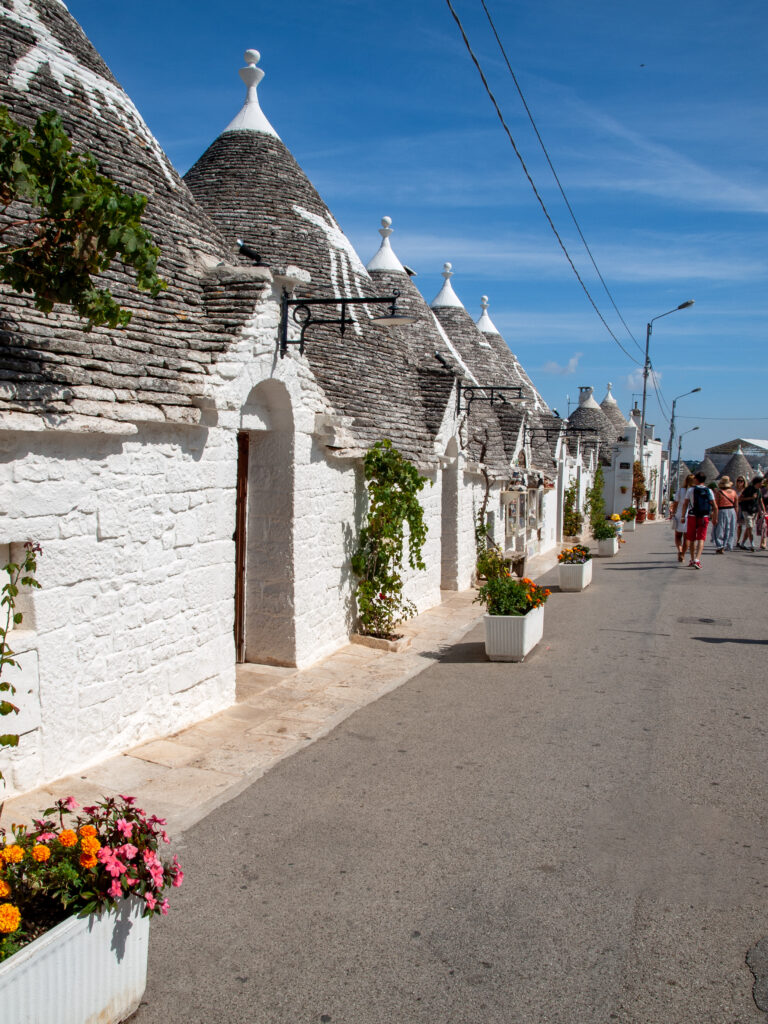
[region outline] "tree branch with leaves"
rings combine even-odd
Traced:
[[[86,322],[86,330],[99,325],[122,327],[129,323],[132,314],[118,303],[107,288],[97,287],[93,278],[107,269],[115,258],[134,271],[136,286],[155,297],[168,286],[156,273],[160,252],[148,230],[140,225],[148,197],[126,192],[101,172],[92,153],[76,153],[57,112],[42,113],[31,130],[19,124],[11,117],[6,107],[0,106],[0,280],[19,294],[32,294],[37,309],[49,313],[57,302],[68,305]]]

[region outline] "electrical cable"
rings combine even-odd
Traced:
[[[445,0],[461,34],[466,48],[480,76],[486,91],[496,111],[497,115],[549,224],[571,268],[587,298],[611,337],[630,360],[637,365],[641,365],[639,361],[629,352],[619,340],[603,316],[578,271],[561,237],[558,232],[543,200],[538,191],[512,135],[480,64],[471,46],[463,25],[454,8],[451,0]]]
[[[563,187],[524,95],[485,1],[480,0],[492,31],[524,108],[534,131],[562,197],[596,273],[616,313],[631,339],[639,350],[643,351],[642,347],[633,334],[620,311],[607,284],[600,271]]]

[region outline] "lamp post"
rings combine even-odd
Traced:
[[[652,325],[655,320],[662,318],[675,312],[689,307],[694,304],[694,300],[688,300],[673,309],[657,316],[651,319],[647,324],[645,351],[645,357],[643,371],[643,381],[642,406],[640,432],[640,453],[642,462],[645,442],[644,432],[645,428],[646,400],[647,392],[647,381],[650,369],[649,350],[649,343],[652,330]]]
[[[682,394],[673,399],[670,423],[670,431],[668,447],[667,449],[670,462],[670,470],[671,470],[672,450],[675,426],[675,414],[676,402],[681,398],[701,391],[701,387],[696,387],[690,391]],[[671,501],[673,493],[671,471],[669,475],[669,498]]]
[[[678,448],[677,471],[677,486],[676,491],[679,490],[680,484],[680,465],[681,459],[682,439],[686,434],[700,429],[699,426],[695,426],[681,433],[678,437]]]

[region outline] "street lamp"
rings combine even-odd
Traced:
[[[676,397],[672,400],[672,408],[670,422],[670,430],[669,441],[667,450],[669,459],[671,465],[672,455],[672,449],[674,437],[675,421],[675,409],[677,400],[681,398],[702,391],[701,387],[696,387],[690,391]],[[669,473],[669,497],[671,501],[673,494],[671,472]]]
[[[676,492],[680,487],[680,467],[681,459],[682,439],[686,434],[700,429],[699,426],[695,426],[681,433],[678,438],[678,448],[677,471],[677,485]]]
[[[694,304],[694,300],[688,300],[673,309],[650,320],[647,325],[645,352],[645,358],[643,370],[643,382],[642,405],[640,432],[640,445],[641,461],[644,450],[645,440],[644,434],[645,428],[646,399],[647,389],[647,381],[650,369],[649,350],[649,343],[652,330],[652,325],[655,320],[662,318],[675,312],[689,307]]]

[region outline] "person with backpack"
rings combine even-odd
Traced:
[[[688,493],[685,499],[683,509],[683,515],[687,514],[687,538],[690,545],[690,559],[689,566],[700,570],[702,568],[700,560],[711,516],[713,525],[717,525],[718,511],[713,492],[706,485],[706,477],[705,473],[697,472],[695,476],[696,484]]]
[[[757,516],[766,514],[762,497],[762,476],[756,476],[745,488],[739,499],[739,507],[743,520],[743,530],[741,541],[737,546],[744,550],[755,551],[754,540],[754,533]]]

